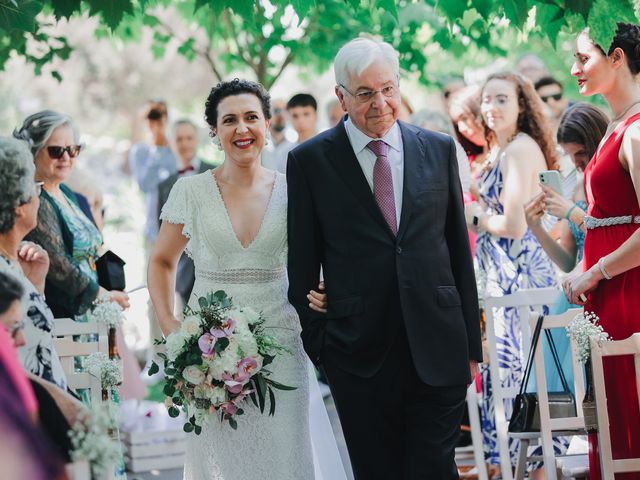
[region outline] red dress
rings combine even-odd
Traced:
[[[640,119],[640,114],[636,114],[625,121],[610,135],[585,169],[585,189],[589,206],[588,214],[596,218],[602,218],[626,215],[640,216],[640,209],[630,174],[623,169],[618,158],[624,133],[630,124]],[[613,459],[634,457],[640,457],[640,417],[633,359],[629,356],[605,358],[604,369],[608,403]],[[593,311],[599,316],[602,327],[615,340],[625,339],[634,333],[640,331],[640,266],[616,276],[609,280],[603,279],[590,294],[584,311]],[[594,228],[587,231],[584,248],[584,268],[589,270],[599,259],[620,247],[640,226],[634,223]],[[601,479],[596,435],[590,435],[590,479]],[[640,479],[640,473],[616,474],[616,480]]]

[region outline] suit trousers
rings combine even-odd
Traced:
[[[402,325],[379,371],[370,378],[362,378],[346,372],[331,361],[330,351],[325,353],[323,361],[345,437],[356,480],[451,480],[459,478],[454,457],[455,449],[460,433],[460,426],[465,409],[466,385],[441,387],[431,386],[421,381],[414,366],[405,330]]]

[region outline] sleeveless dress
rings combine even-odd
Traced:
[[[640,120],[640,114],[636,114],[620,124],[604,142],[585,170],[585,190],[589,206],[588,214],[596,219],[626,215],[640,216],[640,208],[630,175],[622,167],[619,161],[619,153],[624,133],[633,122]],[[607,396],[613,459],[640,456],[640,414],[637,395],[633,358],[628,356],[604,358],[604,371],[606,390],[611,393]],[[597,313],[604,330],[615,340],[622,340],[640,330],[640,266],[609,279],[603,279],[589,295],[585,310]],[[602,257],[616,250],[639,228],[640,224],[626,224],[589,229],[585,238],[584,259],[584,270],[590,269]],[[597,480],[601,479],[596,435],[590,435],[590,478]],[[640,479],[640,473],[617,474],[616,479]]]
[[[195,282],[189,305],[198,310],[197,298],[211,291],[225,290],[239,307],[245,305],[263,313],[270,332],[293,351],[292,355],[280,355],[271,366],[274,380],[298,388],[293,391],[276,391],[277,404],[275,416],[262,415],[252,404],[247,404],[244,415],[238,417],[237,431],[213,418],[204,427],[201,436],[189,435],[184,476],[185,480],[314,480],[314,468],[309,426],[309,382],[308,361],[300,339],[300,325],[296,312],[287,300],[288,282],[286,272],[287,246],[287,193],[285,176],[277,172],[268,206],[257,235],[249,246],[243,247],[235,233],[213,173],[209,171],[201,174],[179,179],[172,189],[160,218],[171,223],[183,225],[182,234],[189,239],[186,251],[195,263]]]
[[[478,233],[475,253],[478,264],[477,278],[480,298],[509,295],[523,288],[542,288],[555,286],[557,282],[554,266],[531,231],[527,231],[521,239],[513,239],[498,237],[487,232]],[[499,380],[504,388],[512,387],[519,388],[524,374],[525,362],[521,331],[521,323],[529,319],[521,319],[516,308],[496,309],[494,318],[497,340],[498,358],[501,359]],[[487,461],[492,464],[500,464],[496,430],[492,381],[487,367],[482,370],[482,419],[483,441]],[[500,199],[503,188],[503,176],[500,165],[504,154],[500,154],[491,169],[483,173],[479,182],[479,194],[491,215],[504,215],[504,207]],[[520,441],[510,438],[509,443],[510,457],[515,466]],[[554,440],[554,446],[559,453],[566,450],[566,440]],[[505,412],[508,419],[513,409],[513,400],[506,400]],[[529,464],[529,470],[540,468],[541,464]],[[534,454],[541,454],[541,447],[536,447]]]

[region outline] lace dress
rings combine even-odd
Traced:
[[[222,289],[232,296],[236,305],[246,305],[263,312],[272,334],[289,347],[294,355],[281,355],[272,363],[273,378],[288,385],[296,386],[297,390],[289,392],[278,391],[276,413],[272,418],[248,404],[244,415],[238,418],[238,429],[234,431],[227,423],[221,424],[215,417],[204,427],[201,436],[190,435],[188,440],[184,478],[190,480],[313,480],[314,472],[309,426],[309,397],[308,360],[302,348],[299,321],[293,308],[287,301],[288,283],[286,273],[287,241],[287,195],[285,175],[277,173],[267,209],[258,233],[252,243],[245,248],[237,238],[212,172],[179,179],[173,188],[161,214],[161,220],[183,225],[183,235],[190,239],[185,250],[195,263],[195,282],[189,305],[197,309],[197,298],[209,292]]]

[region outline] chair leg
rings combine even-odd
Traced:
[[[528,450],[530,442],[530,439],[523,439],[520,441],[520,445],[519,452],[516,467],[515,480],[523,480],[526,468],[528,454]]]

